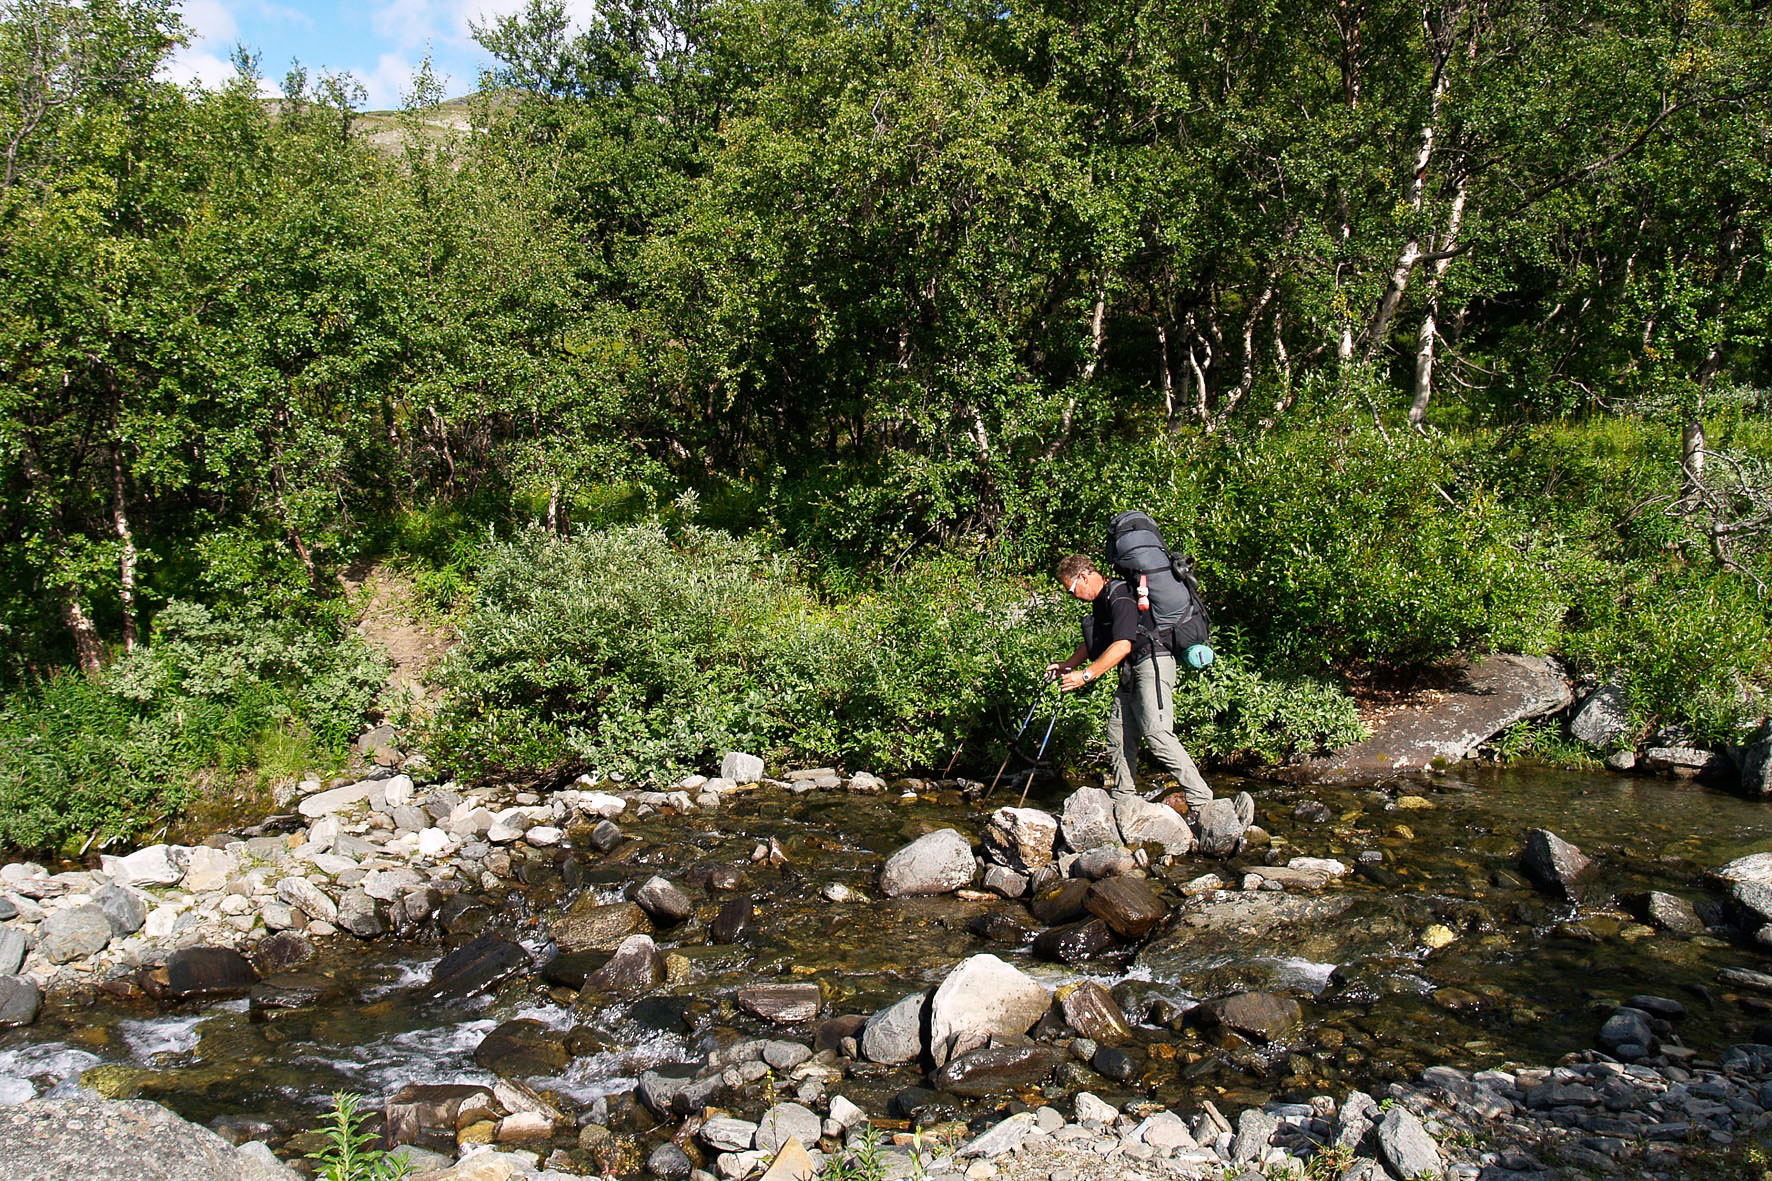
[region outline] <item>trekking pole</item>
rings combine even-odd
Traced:
[[[1014,754],[1014,747],[1028,728],[1041,702],[1054,681],[1048,676],[1030,703],[1028,711],[1021,724],[1009,742],[1010,749],[989,787],[981,798],[981,803],[990,798]]]
[[[1024,807],[1027,795],[1035,778],[1045,750],[1054,731],[1057,721],[1062,714],[1071,694],[1061,692],[1053,714],[1029,771],[1017,808]]]

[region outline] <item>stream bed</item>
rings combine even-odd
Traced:
[[[1373,790],[1215,781],[1220,795],[1248,786],[1273,845],[1227,862],[1188,856],[1151,870],[1174,914],[1144,946],[1078,965],[1038,962],[1024,945],[979,938],[980,916],[997,913],[1034,928],[1025,903],[997,898],[876,898],[875,878],[886,855],[922,833],[952,826],[976,840],[985,814],[958,791],[870,795],[768,788],[733,796],[717,810],[623,820],[624,842],[611,852],[540,850],[518,869],[522,882],[448,943],[496,929],[535,953],[538,969],[492,996],[451,1004],[423,1000],[422,987],[447,945],[333,937],[305,968],[334,978],[340,999],[308,1009],[254,1014],[243,999],[166,1010],[138,998],[51,998],[35,1025],[0,1032],[0,1103],[18,1102],[80,1080],[113,1097],[148,1097],[237,1139],[263,1138],[290,1157],[315,1147],[311,1133],[337,1090],[382,1099],[408,1083],[492,1083],[474,1050],[500,1022],[529,1018],[567,1048],[564,1068],[522,1078],[579,1119],[646,1134],[654,1124],[630,1095],[642,1070],[694,1059],[739,1036],[812,1039],[816,1023],[783,1031],[737,1010],[733,994],[752,983],[818,982],[825,1016],[867,1014],[939,982],[966,956],[990,950],[1052,986],[1088,977],[1107,986],[1135,1024],[1137,1071],[1116,1084],[1069,1063],[1046,1086],[1048,1098],[1084,1088],[1110,1098],[1148,1097],[1180,1111],[1209,1098],[1225,1107],[1375,1088],[1440,1064],[1475,1069],[1506,1063],[1548,1063],[1588,1047],[1611,1008],[1635,993],[1674,997],[1689,1010],[1678,1037],[1702,1058],[1754,1038],[1772,1003],[1717,984],[1721,968],[1772,969],[1772,955],[1739,939],[1683,938],[1642,924],[1634,897],[1653,888],[1705,905],[1704,870],[1772,846],[1772,813],[1763,805],[1681,782],[1533,769],[1458,768],[1454,773]],[[698,902],[694,918],[657,936],[660,948],[689,959],[689,982],[591,1009],[538,968],[551,953],[545,917],[587,891],[618,901],[655,873],[671,878]],[[1542,826],[1577,844],[1599,865],[1593,888],[1579,907],[1535,891],[1517,870],[1525,831]],[[1303,1002],[1303,1022],[1266,1042],[1185,1019],[1192,1002],[1241,991],[1286,991]],[[1298,855],[1336,858],[1359,869],[1318,893],[1242,892],[1243,867]],[[928,1083],[918,1068],[854,1064],[842,1092],[872,1114],[885,1113],[902,1090]],[[709,927],[722,904],[742,895],[756,914],[736,943],[710,944]],[[950,1119],[1000,1108],[1001,1096],[945,1104]],[[1066,787],[1042,781],[1027,803],[1056,810]],[[710,870],[741,869],[737,892],[708,888]],[[1228,890],[1186,894],[1183,887],[1215,872]],[[833,884],[863,895],[860,901],[828,902]],[[786,860],[752,859],[773,840]]]

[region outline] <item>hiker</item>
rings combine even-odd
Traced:
[[[1173,697],[1176,679],[1176,656],[1147,629],[1141,628],[1136,594],[1124,580],[1106,578],[1088,557],[1075,553],[1060,561],[1056,576],[1074,598],[1092,605],[1091,615],[1082,622],[1084,639],[1067,660],[1048,665],[1048,673],[1061,675],[1060,688],[1067,692],[1076,691],[1111,673],[1118,679],[1108,720],[1108,738],[1112,759],[1112,796],[1115,801],[1138,798],[1134,770],[1138,741],[1142,738],[1156,758],[1180,783],[1191,813],[1196,820],[1215,796],[1173,730]],[[1245,828],[1253,816],[1253,799],[1241,792],[1235,804]]]

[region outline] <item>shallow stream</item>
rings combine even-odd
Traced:
[[[563,1074],[527,1080],[568,1100],[584,1121],[642,1121],[625,1095],[643,1068],[693,1058],[722,1040],[771,1032],[731,1003],[737,988],[758,982],[819,981],[828,1014],[864,1014],[938,981],[969,953],[992,950],[1054,985],[1086,975],[1108,985],[1133,1019],[1245,988],[1292,991],[1304,1000],[1305,1024],[1276,1048],[1187,1022],[1139,1027],[1139,1071],[1118,1085],[1073,1068],[1060,1083],[1123,1099],[1137,1092],[1185,1110],[1203,1097],[1234,1105],[1380,1085],[1436,1064],[1546,1063],[1588,1046],[1612,1005],[1637,992],[1676,998],[1691,1012],[1677,1032],[1702,1057],[1751,1038],[1772,1005],[1717,984],[1721,967],[1769,968],[1772,957],[1750,944],[1653,932],[1635,921],[1629,897],[1653,888],[1703,901],[1702,870],[1772,845],[1772,813],[1765,805],[1670,781],[1548,771],[1465,769],[1386,791],[1251,784],[1278,863],[1301,853],[1364,867],[1317,895],[1183,902],[1181,885],[1214,871],[1235,891],[1243,863],[1184,857],[1158,875],[1180,915],[1143,950],[1076,967],[1035,962],[1026,948],[986,943],[967,928],[990,910],[1033,924],[1021,902],[948,898],[830,903],[820,891],[836,882],[871,897],[882,858],[920,833],[949,825],[976,837],[983,815],[955,791],[910,798],[769,790],[735,796],[718,811],[623,820],[627,840],[607,857],[579,853],[568,890],[561,852],[531,858],[516,889],[486,921],[546,956],[545,914],[587,889],[614,901],[656,872],[685,885],[700,907],[695,918],[657,940],[692,960],[692,984],[593,1012],[575,1012],[572,993],[533,977],[464,1008],[421,1002],[416,994],[444,947],[335,938],[316,965],[344,986],[341,1003],[259,1019],[242,1000],[168,1011],[141,1001],[50,1002],[35,1026],[0,1033],[0,1102],[14,1102],[82,1077],[110,1094],[155,1098],[190,1118],[299,1150],[335,1090],[383,1097],[409,1082],[492,1082],[472,1051],[498,1022],[526,1016],[562,1032],[575,1056]],[[1577,908],[1522,885],[1516,866],[1525,830],[1542,825],[1579,845],[1601,866],[1597,889]],[[707,925],[729,895],[688,888],[715,865],[739,866],[757,915],[739,943],[710,946]],[[858,1066],[841,1091],[874,1114],[920,1077],[913,1069]],[[754,848],[774,838],[786,855],[784,866],[752,862]],[[1040,783],[1028,804],[1057,808],[1064,788]],[[1457,937],[1431,952],[1422,937],[1437,924]],[[1313,799],[1327,808],[1314,823],[1296,811]],[[957,1104],[961,1116],[991,1107],[984,1099]]]

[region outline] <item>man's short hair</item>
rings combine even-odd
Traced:
[[[1063,558],[1058,565],[1056,572],[1059,581],[1068,585],[1078,578],[1087,575],[1098,574],[1097,568],[1089,557],[1081,554],[1072,554]]]

